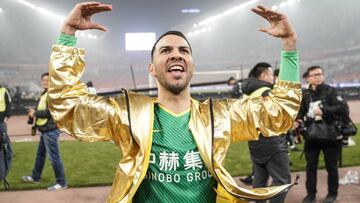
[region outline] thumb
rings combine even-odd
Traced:
[[[91,29],[96,29],[104,31],[107,31],[107,28],[104,26],[98,23],[93,23],[91,27]]]
[[[262,32],[266,33],[271,36],[275,37],[279,37],[279,35],[280,34],[276,33],[276,30],[272,28],[259,28],[258,30]]]
[[[258,28],[258,31],[265,32],[263,33],[268,33],[268,29],[266,28],[260,27],[262,28]]]

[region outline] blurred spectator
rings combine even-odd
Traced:
[[[92,81],[88,81],[86,84],[88,88],[89,93],[93,95],[96,95],[97,94],[97,90],[96,89],[93,85]]]
[[[0,181],[3,182],[5,189],[8,189],[9,185],[6,179],[6,177],[9,171],[11,165],[11,161],[13,154],[12,146],[11,145],[10,140],[7,133],[7,120],[9,119],[10,115],[10,109],[11,99],[9,94],[6,88],[0,85],[0,160]]]
[[[40,141],[38,147],[35,163],[31,176],[22,176],[22,181],[32,183],[39,184],[41,177],[46,158],[46,155],[48,155],[55,175],[56,181],[54,185],[47,188],[50,191],[65,189],[67,188],[63,166],[58,145],[58,141],[60,134],[60,132],[58,128],[50,114],[47,104],[47,100],[49,79],[49,73],[45,73],[41,75],[42,82],[42,86],[44,90],[41,96],[38,104],[37,109],[30,108],[28,114],[30,118],[35,118],[35,124],[41,133]]]
[[[323,68],[319,66],[310,66],[304,74],[303,77],[309,83],[309,87],[303,93],[303,97],[297,120],[297,126],[302,124],[308,128],[304,129],[308,129],[311,124],[317,122],[323,122],[327,124],[326,130],[319,131],[318,136],[311,138],[307,134],[309,131],[304,130],[303,134],[305,139],[304,149],[306,161],[306,185],[307,195],[303,200],[304,203],[311,203],[315,202],[317,190],[316,188],[317,180],[317,170],[320,151],[323,151],[326,168],[328,175],[328,193],[323,203],[330,203],[335,202],[338,192],[339,177],[338,172],[338,168],[339,154],[342,141],[337,139],[338,137],[335,131],[330,130],[331,126],[335,126],[336,119],[336,115],[341,114],[341,112],[346,110],[344,106],[338,98],[335,89],[324,83],[325,80]]]
[[[239,98],[241,95],[240,88],[240,84],[239,86],[238,79],[237,81],[234,77],[230,77],[227,82],[228,86],[232,86],[232,89],[231,98]]]
[[[7,128],[6,123],[10,116],[11,104],[11,99],[7,89],[4,86],[3,88],[0,84],[0,126],[3,131],[4,129],[5,134],[7,134]]]

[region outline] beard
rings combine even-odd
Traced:
[[[190,76],[186,78],[185,82],[175,84],[171,84],[164,78],[157,78],[160,85],[170,92],[175,95],[178,95],[185,90],[188,86],[190,82],[191,76]]]

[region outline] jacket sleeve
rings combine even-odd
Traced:
[[[119,127],[121,123],[119,107],[119,102],[114,98],[106,98],[99,96],[89,94],[86,85],[79,81],[84,71],[85,64],[84,59],[85,53],[83,49],[59,45],[54,45],[52,49],[52,53],[50,58],[49,69],[50,80],[48,98],[48,107],[53,118],[61,130],[80,140],[88,141],[113,140],[121,134]]]
[[[231,102],[230,108],[231,128],[231,136],[234,141],[243,140],[241,141],[257,140],[260,132],[264,136],[270,136],[279,135],[287,132],[293,125],[294,120],[296,117],[299,109],[301,98],[301,84],[288,81],[278,81],[270,92],[268,96],[256,95],[250,96],[244,95],[242,99]]]
[[[51,116],[50,112],[48,108],[44,109],[46,110],[36,110],[35,116],[38,118],[51,118]]]
[[[11,99],[9,94],[6,90],[5,95],[5,100],[6,106],[5,115],[6,117],[10,117],[11,115]]]
[[[280,68],[280,72],[282,76],[279,81],[277,81],[272,89],[267,96],[263,96],[263,92],[262,88],[258,89],[256,92],[249,96],[245,95],[239,100],[231,102],[230,107],[231,136],[232,140],[257,140],[260,133],[264,136],[270,136],[279,135],[287,132],[291,128],[299,110],[302,95],[301,88],[301,84],[299,80],[299,58],[297,52],[283,52],[281,53]]]
[[[305,90],[303,93],[303,96],[301,102],[299,111],[297,116],[296,119],[304,120],[304,116],[305,117],[308,110],[306,103],[307,99],[307,94]]]
[[[321,108],[321,109],[323,113],[323,117],[334,117],[334,115],[336,115],[340,114],[345,111],[346,111],[346,104],[338,99],[339,97],[339,96],[334,88],[330,88],[328,93],[327,95],[326,102]]]

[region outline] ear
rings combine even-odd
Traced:
[[[265,77],[265,73],[263,72],[262,72],[259,78],[259,80],[261,80]]]
[[[152,63],[151,62],[148,66],[149,74],[154,77],[156,77],[155,65]]]
[[[196,68],[195,64],[192,64],[193,68],[192,70],[192,74],[194,74],[196,72]]]

